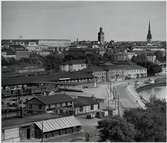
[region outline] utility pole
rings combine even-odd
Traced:
[[[118,95],[118,116],[120,116],[120,108],[119,97],[119,93]]]
[[[41,142],[43,142],[43,119],[42,122],[42,133]]]
[[[110,80],[108,86],[109,86],[108,99],[108,113],[109,111],[109,104],[111,91],[110,90]]]
[[[118,114],[119,117],[120,115],[120,109],[119,96],[119,92],[118,94],[115,88],[113,90],[115,105],[115,109]]]
[[[116,90],[114,86],[113,91],[113,95],[115,106],[115,110],[116,108]]]
[[[17,102],[17,116],[20,117],[21,117],[21,111],[19,105],[21,96],[20,98],[20,92],[17,88],[16,90],[16,94]]]
[[[72,112],[73,116],[75,116],[75,109],[73,101],[72,102],[72,110],[73,114]]]

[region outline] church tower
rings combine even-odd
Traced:
[[[98,42],[101,42],[99,43],[103,45],[104,43],[104,33],[102,27],[100,27],[100,31],[98,33]]]
[[[150,20],[149,23],[147,38],[147,42],[150,43],[152,38],[150,25]]]

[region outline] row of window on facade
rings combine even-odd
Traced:
[[[48,110],[52,109],[56,107],[58,108],[61,107],[72,106],[72,102],[67,102],[63,103],[53,104],[49,104],[46,106],[46,110]],[[40,109],[42,109],[43,105],[41,104],[39,104],[38,107]],[[29,108],[32,109],[32,104],[29,104]]]

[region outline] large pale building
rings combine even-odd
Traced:
[[[107,73],[107,78],[109,81],[118,80],[123,80],[131,78],[136,78],[147,77],[147,69],[143,67],[136,65],[109,65],[106,67],[108,72]]]
[[[84,69],[88,66],[87,65],[84,60],[73,60],[65,62],[61,65],[60,64],[60,69],[61,71],[70,72],[79,71]]]

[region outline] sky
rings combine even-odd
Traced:
[[[2,39],[16,39],[20,38],[25,39],[65,39],[76,40],[77,38],[80,40],[97,40],[97,35],[100,26],[102,27],[105,35],[105,40],[108,41],[112,40],[117,41],[142,41],[146,40],[146,36],[148,31],[148,24],[150,19],[151,26],[152,40],[166,40],[166,17],[165,13],[166,9],[166,5],[164,1],[160,2],[160,1],[155,2],[155,1],[146,2],[142,1],[138,2],[113,2],[115,1],[107,2],[67,2],[49,1],[51,2],[44,1],[40,2],[27,1],[2,1]]]

